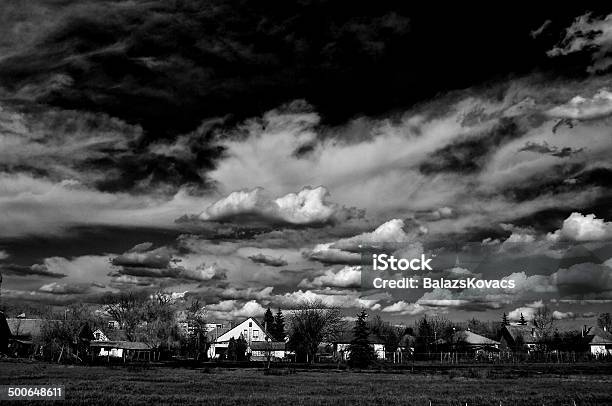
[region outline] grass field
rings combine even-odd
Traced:
[[[66,386],[66,401],[60,404],[146,405],[168,404],[241,405],[430,405],[479,405],[536,405],[612,405],[612,375],[608,373],[592,375],[574,375],[569,368],[566,374],[534,374],[530,376],[514,376],[510,373],[493,373],[484,369],[473,369],[434,374],[321,371],[297,371],[293,374],[266,375],[259,369],[233,369],[137,368],[96,366],[92,367],[0,361],[0,384],[38,385],[51,384]]]

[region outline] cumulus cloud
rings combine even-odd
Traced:
[[[612,115],[612,93],[606,89],[601,89],[591,97],[576,96],[566,103],[559,105],[548,110],[546,114],[551,117],[557,118],[583,120],[596,119]]]
[[[602,219],[597,218],[594,214],[583,215],[578,212],[573,212],[569,217],[565,219],[561,228],[552,233],[548,233],[547,238],[552,241],[566,240],[575,241],[596,241],[612,239],[612,222],[607,222]]]
[[[427,312],[428,308],[417,303],[410,303],[403,301],[399,301],[385,307],[381,311],[385,313],[396,313],[400,315],[412,315],[410,316],[421,314]]]
[[[309,259],[327,264],[360,264],[362,260],[359,253],[345,251],[331,246],[336,243],[323,243],[315,245],[314,249],[304,252],[304,256]]]
[[[251,317],[259,317],[264,314],[265,310],[257,301],[253,300],[243,302],[236,300],[225,300],[215,304],[211,304],[206,307],[208,315],[214,319],[223,320],[227,320]]]
[[[309,288],[320,288],[324,287],[339,288],[355,288],[360,286],[361,282],[361,266],[346,266],[336,271],[330,269],[326,270],[322,275],[318,276],[311,280],[303,279],[298,285],[298,287]]]
[[[360,292],[356,290],[336,290],[327,286],[325,289],[301,290],[278,295],[272,298],[272,303],[283,308],[291,309],[306,301],[313,301],[320,300],[323,304],[346,309],[355,308],[364,308],[372,310],[378,310],[382,307],[379,302],[390,297],[386,294],[369,296],[365,296]]]
[[[532,320],[534,317],[538,309],[544,307],[544,304],[541,300],[529,303],[524,306],[516,308],[508,313],[508,320],[519,321],[521,318],[521,314],[525,320]]]
[[[81,284],[66,284],[54,282],[48,284],[42,285],[38,290],[41,292],[62,295],[88,293],[91,289],[91,285]]]
[[[249,256],[249,259],[254,262],[276,267],[279,267],[288,265],[288,262],[282,258],[278,258],[260,253],[255,255]]]
[[[365,233],[349,238],[338,240],[330,247],[352,252],[360,252],[365,247],[381,246],[408,243],[414,241],[418,235],[428,232],[424,227],[420,226],[408,232],[405,231],[406,225],[403,219],[392,219],[381,225],[373,231]]]
[[[592,17],[589,12],[575,19],[571,26],[567,28],[563,39],[553,48],[546,53],[551,57],[566,55],[581,51],[590,52],[593,64],[587,68],[587,72],[594,73],[606,71],[612,64],[612,57],[610,54],[612,51],[612,13],[606,16],[601,18]]]
[[[251,220],[255,221],[301,225],[324,224],[334,220],[334,216],[344,209],[326,200],[330,192],[324,187],[320,186],[315,188],[306,187],[297,193],[290,193],[275,199],[270,198],[262,188],[234,192],[212,204],[201,213],[198,218],[204,221],[246,221]]]
[[[576,318],[576,314],[573,312],[564,312],[556,310],[552,314],[554,319],[558,320],[571,319]]]

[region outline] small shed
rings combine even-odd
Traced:
[[[111,358],[124,360],[122,362],[131,361],[154,361],[159,360],[160,352],[159,350],[146,343],[141,342],[119,341],[99,341],[95,340],[90,342],[90,346],[92,359],[103,357],[105,357],[109,362]]]
[[[251,360],[256,361],[267,360],[269,356],[272,360],[279,360],[284,358],[286,354],[286,343],[284,342],[266,341],[262,342],[258,341],[256,342],[252,342],[248,347],[247,352],[251,352]]]

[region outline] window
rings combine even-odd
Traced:
[[[253,331],[253,336],[254,338],[258,338],[258,336],[259,330],[255,329]]]
[[[245,338],[248,337],[248,330],[246,329],[244,329],[243,337]]]
[[[253,327],[252,326],[252,322],[249,322],[249,328]]]

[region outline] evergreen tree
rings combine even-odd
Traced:
[[[284,341],[286,336],[285,327],[284,317],[279,307],[278,311],[274,317],[274,322],[272,326],[271,334],[273,338],[273,340],[278,341]]]
[[[268,333],[272,330],[274,322],[274,318],[273,314],[270,309],[271,308],[268,308],[265,313],[262,322],[262,326],[266,329]]]
[[[367,317],[366,311],[362,310],[357,316],[354,329],[353,330],[354,336],[349,346],[348,350],[350,351],[349,358],[349,363],[353,366],[363,368],[367,367],[376,357],[374,351],[369,342],[369,333],[370,333],[368,325],[366,321]]]
[[[247,360],[246,352],[248,347],[248,345],[246,340],[241,334],[239,338],[236,341],[235,346],[236,358],[238,361],[242,361]]]
[[[509,325],[508,318],[507,319],[507,315],[504,311],[502,319],[502,327],[505,326]]]
[[[527,324],[525,319],[522,313],[521,312],[520,317],[519,324],[521,325],[525,325]]]
[[[232,337],[231,337],[228,344],[227,353],[227,359],[235,361],[237,358],[236,344],[236,340]]]

